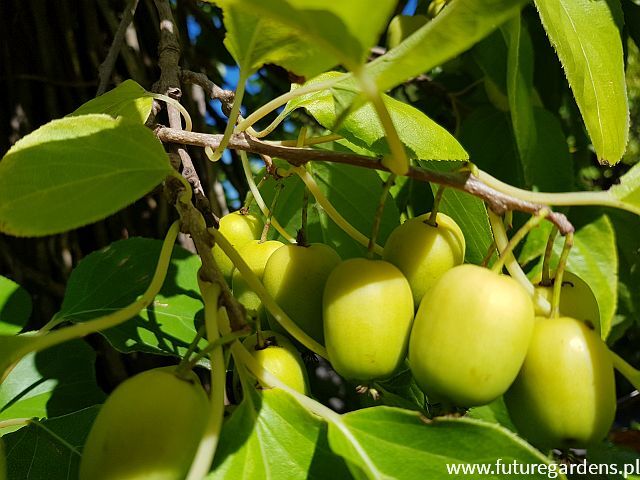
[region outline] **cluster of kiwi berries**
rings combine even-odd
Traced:
[[[256,240],[264,229],[261,221],[253,215],[236,212],[221,218],[220,231],[230,241],[284,311],[312,338],[325,345],[333,368],[346,379],[364,385],[393,376],[406,358],[416,382],[430,402],[465,408],[486,404],[503,395],[513,422],[520,433],[533,444],[543,449],[585,446],[601,440],[609,430],[615,411],[615,388],[612,362],[606,346],[599,337],[599,307],[587,283],[567,272],[561,289],[560,318],[537,317],[531,296],[512,278],[479,266],[464,263],[465,239],[456,222],[442,213],[424,215],[408,220],[389,235],[382,260],[355,258],[343,261],[334,250],[323,244],[300,245]],[[178,377],[174,369],[159,368],[134,376],[119,386],[105,402],[87,439],[80,469],[80,479],[151,478],[184,478],[193,459],[208,416],[207,395],[192,371]],[[271,322],[257,297],[218,246],[212,252],[235,295],[254,319],[270,323],[274,331],[262,330],[242,341],[261,366],[300,393],[309,394],[306,371],[298,350],[275,321]],[[552,286],[538,286],[537,294],[550,299]]]
[[[546,318],[536,311],[532,297],[512,278],[483,267],[464,263],[465,237],[455,221],[443,213],[427,214],[408,220],[393,231],[386,243],[382,260],[355,258],[342,261],[336,252],[324,244],[299,245],[257,240],[263,225],[255,216],[235,213],[222,218],[220,228],[281,307],[310,336],[326,347],[331,366],[344,378],[363,385],[391,377],[407,359],[414,378],[431,403],[464,408],[487,404],[503,395],[513,422],[523,436],[542,449],[586,446],[605,437],[614,418],[616,402],[613,367],[609,351],[600,337],[598,304],[589,286],[575,274],[566,271],[561,291],[560,318]],[[225,275],[231,278],[234,294],[256,318],[269,322],[274,332],[266,331],[243,342],[265,367],[297,391],[309,392],[298,350],[261,307],[259,298],[247,286],[222,251],[214,249],[214,254]],[[537,285],[536,294],[551,300],[552,285]]]

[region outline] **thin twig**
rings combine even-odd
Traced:
[[[129,0],[125,9],[120,23],[116,32],[108,53],[105,59],[98,69],[99,75],[99,83],[97,91],[97,96],[101,95],[105,92],[114,68],[116,60],[122,48],[126,31],[133,19],[139,0]]]
[[[535,214],[548,206],[527,201],[507,195],[492,188],[485,184],[469,170],[450,172],[443,172],[421,168],[411,167],[406,175],[420,181],[436,183],[464,191],[484,200],[494,212],[501,215],[508,211],[520,211]],[[380,158],[316,149],[291,147],[276,145],[259,140],[244,133],[231,135],[228,147],[232,149],[267,155],[285,160],[296,167],[312,161],[319,161],[346,164],[377,170],[388,171]],[[177,130],[160,126],[156,128],[155,133],[162,142],[187,144],[197,146],[215,148],[219,145],[222,138],[221,134],[207,134]],[[557,226],[560,233],[564,235],[575,230],[565,215],[558,212],[551,212],[547,219]]]
[[[231,90],[224,90],[208,78],[205,74],[195,72],[188,70],[180,70],[180,77],[183,83],[197,85],[201,87],[211,99],[219,100],[221,102],[223,112],[228,115],[232,107],[235,96],[235,92]]]

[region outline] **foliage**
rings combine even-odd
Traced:
[[[616,434],[637,429],[637,411],[627,414],[640,383],[638,340],[640,333],[639,255],[640,171],[636,115],[640,110],[640,9],[632,0],[436,0],[415,2],[287,0],[228,0],[176,3],[158,0],[153,15],[162,31],[144,31],[140,10],[129,28],[160,47],[153,63],[161,68],[157,84],[132,74],[118,75],[114,89],[67,110],[15,140],[0,160],[0,231],[15,249],[15,237],[81,238],[109,223],[121,233],[91,246],[68,265],[54,315],[43,321],[39,297],[24,289],[15,271],[32,272],[23,262],[0,278],[0,427],[9,478],[77,478],[83,447],[104,400],[126,378],[156,366],[174,365],[172,381],[205,384],[210,407],[197,450],[186,478],[448,478],[452,468],[477,464],[492,468],[487,478],[499,478],[501,464],[528,468],[527,478],[567,478],[568,467],[580,465],[583,454],[567,448],[586,446],[561,437],[562,460],[513,425],[509,410],[528,403],[530,395],[505,403],[524,374],[520,367],[537,363],[528,350],[533,312],[557,322],[560,288],[565,269],[585,280],[599,306],[600,332],[587,332],[606,377],[613,378],[613,365],[621,374],[615,391],[595,392],[587,377],[556,368],[526,380],[551,411],[586,410],[606,396],[597,434],[587,435],[586,460],[622,468],[640,459]],[[240,215],[249,211],[266,222],[260,240],[329,245],[350,268],[346,279],[300,279],[320,269],[308,263],[278,270],[282,287],[279,304],[262,282],[266,266],[243,256],[242,244],[259,238],[227,238],[218,230],[219,216],[243,203]],[[463,276],[451,285],[437,282],[418,309],[419,329],[411,328],[411,300],[413,264],[438,265],[446,245],[394,246],[404,261],[376,264],[394,230],[411,218],[438,231],[437,212],[446,213],[463,246],[447,265]],[[306,330],[290,307],[307,287],[323,283],[324,336]],[[260,354],[277,347],[277,335],[265,335],[267,326],[292,338],[284,342],[306,386],[294,389]],[[503,279],[517,292],[519,320],[501,301]],[[246,308],[238,302],[240,285],[254,294],[261,308]],[[234,266],[228,285],[215,260],[225,254]],[[609,439],[600,438],[613,414],[614,393],[618,398],[618,416]],[[567,343],[548,338],[549,345],[561,344],[550,358],[569,358]],[[425,341],[438,314],[442,319],[435,346]],[[144,237],[128,234],[149,219],[157,223]],[[534,294],[534,281],[553,286],[549,299]],[[382,375],[370,374],[371,364],[394,357]],[[124,66],[104,63],[99,75],[107,79]],[[59,285],[52,273],[35,276],[43,286]],[[577,382],[568,390],[589,392],[577,399],[565,399],[569,380]],[[497,386],[476,402],[477,394],[498,375]],[[142,204],[154,205],[146,216],[129,217]],[[235,95],[186,67],[203,70]],[[134,66],[128,47],[122,50],[123,65]],[[475,280],[472,269],[496,282]],[[536,423],[541,438],[555,438]],[[388,321],[398,316],[407,329]],[[561,370],[563,386],[552,384]],[[452,331],[464,319],[464,333]],[[582,428],[576,411],[572,427]]]

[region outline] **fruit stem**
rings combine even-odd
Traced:
[[[292,169],[303,181],[318,203],[336,225],[339,227],[353,239],[364,247],[368,247],[369,239],[349,223],[335,208],[323,193],[309,172],[301,167],[292,167]],[[373,251],[380,256],[383,252],[383,248],[376,244]]]
[[[528,293],[532,297],[534,302],[540,311],[547,315],[551,309],[549,301],[539,295],[535,295],[534,287],[525,274],[512,253],[505,255],[505,265],[510,274]],[[498,250],[504,250],[508,243],[508,239],[502,218],[489,209],[488,214],[494,237],[495,242]]]
[[[179,364],[177,365],[175,373],[180,377],[183,377],[185,373],[193,368],[192,363],[193,363],[190,358],[195,351],[199,342],[203,337],[205,333],[205,326],[203,325],[198,329],[192,341],[188,347]]]
[[[230,244],[226,238],[215,229],[212,228],[208,230],[222,250],[231,260],[235,267],[251,289],[258,295],[263,305],[280,325],[298,341],[310,350],[326,359],[327,353],[325,348],[309,336],[296,324],[289,317],[266,290],[261,281],[249,267],[245,261],[238,253],[236,249]]]
[[[199,480],[205,477],[209,471],[217,447],[224,416],[224,405],[226,378],[226,369],[221,345],[217,345],[217,348],[213,348],[210,353],[211,369],[211,386],[210,409],[204,432],[187,476],[187,480]],[[218,304],[221,290],[221,286],[217,283],[206,282],[199,277],[199,284],[204,306],[205,325],[208,339],[213,345],[220,340],[220,334],[218,328]]]
[[[551,305],[551,318],[558,318],[560,313],[559,311],[560,297],[563,277],[568,258],[571,248],[573,245],[573,233],[567,233],[564,244],[554,278],[553,291]]]
[[[272,223],[275,210],[279,196],[284,186],[283,182],[278,181],[275,188],[274,197],[269,210],[263,229],[260,240],[260,244],[267,240],[268,233]]]
[[[255,199],[255,200],[264,216],[267,217],[269,212],[263,199],[254,181],[247,154],[243,151],[239,151],[240,156],[244,172],[249,188]],[[283,227],[279,224],[275,218],[272,218],[271,222],[276,229],[285,239],[291,243],[295,243],[295,239],[286,232]]]
[[[245,90],[245,87],[247,79],[247,72],[241,70],[239,77],[237,88],[235,93],[233,105],[229,114],[227,124],[222,138],[219,145],[209,157],[210,161],[218,161],[221,157],[229,142],[230,137],[234,133],[234,129],[237,120],[240,113],[240,109]]]
[[[483,267],[487,267],[491,259],[496,252],[497,249],[495,240],[493,240],[489,246],[489,247],[485,256],[481,264]]]
[[[616,353],[611,350],[609,350],[612,360],[614,368],[620,372],[634,387],[635,389],[640,390],[640,370],[636,369]]]
[[[240,208],[241,213],[246,214],[249,212],[250,207],[254,200],[254,196],[251,190],[247,193],[247,195],[245,201],[241,209]],[[268,173],[262,177],[262,178],[258,183],[256,187],[259,190],[263,185],[268,177]]]
[[[434,198],[434,201],[430,216],[426,219],[424,223],[433,227],[437,229],[437,216],[443,195],[446,187],[444,185],[440,185],[438,189]]]
[[[385,182],[382,191],[375,214],[370,238],[369,239],[367,249],[367,258],[373,259],[375,252],[376,241],[378,236],[384,209],[389,194],[390,188],[394,185],[396,178],[395,174],[391,173]]]
[[[27,425],[32,422],[32,418],[11,418],[13,419],[9,419],[0,421],[0,430],[6,428],[18,426],[22,426]]]
[[[512,237],[509,241],[492,268],[493,272],[500,273],[504,267],[507,256],[512,254],[514,249],[532,229],[538,226],[549,214],[550,210],[546,208],[542,208],[537,214],[532,216]]]
[[[296,240],[299,245],[303,246],[307,246],[307,241],[306,234],[307,230],[308,214],[309,190],[306,184],[304,188],[303,197],[301,215],[301,227],[298,232]],[[305,144],[307,128],[302,126],[296,144],[297,147],[301,147]],[[306,166],[301,167],[306,169]]]
[[[551,286],[550,269],[550,262],[553,250],[554,242],[558,232],[558,228],[554,225],[549,235],[547,242],[543,259],[542,272],[542,276],[541,280],[540,285],[547,286]]]
[[[171,175],[177,179],[183,184],[184,188],[183,192],[181,192],[180,197],[180,201],[185,204],[191,202],[192,194],[192,187],[190,183],[178,172],[173,169]]]

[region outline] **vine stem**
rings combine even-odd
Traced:
[[[13,419],[9,419],[0,421],[0,430],[5,428],[9,428],[11,427],[28,425],[33,420],[30,418],[11,418]]]
[[[396,181],[396,174],[391,173],[385,182],[383,187],[374,218],[372,229],[367,248],[367,255],[369,259],[373,259],[374,253],[374,249],[379,232],[384,209],[390,189]]]
[[[398,175],[405,175],[409,169],[409,160],[404,145],[399,136],[395,126],[381,94],[376,84],[366,73],[363,68],[354,73],[365,95],[374,107],[385,132],[386,140],[391,153],[391,158],[383,158],[382,163],[394,173]]]
[[[72,339],[83,337],[91,333],[108,329],[120,324],[136,315],[151,303],[160,290],[164,282],[169,265],[174,244],[179,232],[179,222],[175,221],[170,228],[164,240],[154,274],[149,286],[140,298],[131,304],[113,313],[88,321],[79,323],[54,331],[40,332],[29,337],[30,341],[25,343],[23,347],[15,351],[12,356],[14,361],[31,352],[37,352]],[[7,372],[0,372],[0,384],[4,379]]]
[[[227,124],[224,131],[222,140],[218,146],[209,157],[211,161],[218,161],[221,157],[229,142],[230,137],[234,133],[234,129],[240,112],[241,104],[243,99],[247,77],[246,73],[241,71],[236,91],[232,108],[229,114]]]
[[[373,478],[385,478],[384,474],[378,470],[375,464],[361,445],[357,439],[345,425],[340,414],[337,413],[327,407],[291,388],[282,382],[275,376],[261,366],[241,344],[236,341],[231,347],[231,351],[235,361],[241,364],[255,376],[259,381],[261,385],[265,385],[269,388],[277,388],[286,392],[296,400],[303,408],[316,415],[335,426],[350,442],[369,470]]]
[[[241,150],[239,153],[247,182],[250,190],[256,202],[264,216],[268,219],[270,212],[265,203],[263,198],[254,181],[247,154]],[[275,218],[272,218],[272,225],[288,242],[295,243],[295,239],[290,235],[286,231]]]
[[[211,384],[210,409],[206,427],[186,480],[200,480],[205,478],[210,469],[218,443],[224,415],[224,405],[226,374],[223,354],[221,345],[217,345],[217,348],[213,348],[210,353],[211,369]],[[203,281],[199,276],[199,285],[204,305],[204,316],[208,342],[214,344],[219,341],[220,337],[218,326],[218,306],[221,290],[220,284]]]
[[[609,350],[612,360],[614,368],[618,370],[634,387],[635,389],[640,390],[640,370],[637,370],[616,353],[610,350]]]
[[[316,201],[324,210],[331,219],[337,225],[352,238],[363,246],[368,247],[369,243],[369,239],[346,220],[335,208],[323,193],[311,175],[302,167],[292,167],[293,171],[300,177],[316,200]],[[383,252],[383,248],[379,244],[374,244],[373,249],[375,253],[381,256]]]
[[[284,185],[282,182],[278,181],[275,188],[274,197],[270,206],[266,220],[261,234],[260,243],[267,241],[268,233],[273,222],[274,214],[280,194],[284,187]]]
[[[510,239],[504,249],[502,249],[499,257],[491,269],[497,273],[501,272],[505,264],[505,260],[509,255],[513,256],[512,253],[517,245],[521,242],[532,229],[537,227],[548,215],[550,213],[549,209],[543,209],[538,214],[531,217]]]
[[[551,284],[550,271],[550,262],[553,250],[553,247],[558,231],[557,227],[554,226],[551,231],[548,238],[543,259],[541,285],[547,286]]]
[[[508,253],[505,257],[504,264],[512,277],[521,284],[521,285],[533,299],[538,309],[546,314],[550,313],[551,309],[549,301],[538,295],[534,295],[534,287],[518,263],[513,253]],[[504,251],[509,242],[504,225],[500,216],[489,209],[488,212],[490,222],[492,229],[495,242],[499,251]]]
[[[476,177],[484,184],[493,189],[506,195],[517,198],[524,201],[549,205],[564,206],[585,206],[590,205],[607,206],[625,210],[640,215],[640,209],[612,197],[608,191],[586,192],[573,192],[557,193],[535,192],[517,188],[512,186],[497,179],[484,171],[478,169],[475,173]]]
[[[266,290],[263,284],[232,245],[226,239],[226,238],[215,229],[209,229],[210,234],[214,237],[215,242],[231,260],[235,267],[251,289],[258,295],[263,305],[283,328],[297,340],[311,351],[327,359],[327,353],[325,348],[309,336],[296,324],[289,317]]]
[[[161,100],[177,109],[183,117],[185,121],[185,131],[192,131],[192,120],[189,113],[183,105],[178,101],[166,95],[159,93],[151,93],[151,96],[155,99]]]
[[[331,88],[336,84],[348,77],[348,73],[344,75],[325,81],[319,83],[304,85],[294,89],[270,101],[250,114],[248,117],[239,123],[236,129],[237,132],[243,132],[270,113],[291,100],[307,94]],[[255,133],[261,134],[260,131]],[[272,129],[276,127],[277,123]]]
[[[560,314],[559,308],[560,306],[560,297],[562,285],[562,282],[569,254],[574,242],[574,238],[573,233],[569,233],[565,237],[564,245],[554,277],[554,282],[552,294],[551,309],[551,318],[557,318]]]

